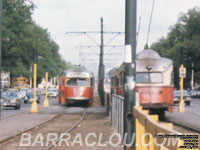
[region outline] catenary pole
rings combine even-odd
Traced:
[[[135,81],[136,67],[135,63],[136,55],[136,27],[137,21],[136,23],[137,9],[137,0],[126,0],[125,7],[125,35],[126,55],[130,58],[129,60],[125,60],[125,92],[124,111],[124,136],[128,136],[126,138],[124,137],[126,144],[128,144],[133,143],[133,144],[129,146],[125,146],[124,149],[127,150],[134,149],[134,144],[132,141],[132,136],[134,132],[135,134],[135,122],[132,115],[133,107],[134,105],[135,107]]]
[[[99,93],[101,101],[101,104],[104,105],[104,65],[103,61],[104,57],[104,38],[103,33],[104,35],[103,26],[103,18],[99,19],[101,20],[101,37],[100,52],[99,67],[99,86],[98,84],[99,88]]]
[[[1,119],[2,107],[1,94],[2,84],[1,79],[2,65],[2,15],[3,9],[2,11],[3,6],[2,8],[3,2],[3,0],[0,0],[0,121]]]

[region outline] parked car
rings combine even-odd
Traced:
[[[16,91],[4,91],[2,94],[3,103],[3,107],[14,107],[16,109],[20,109],[21,105],[21,99]]]
[[[23,97],[25,97],[28,90],[28,88],[22,88],[21,87],[20,92]]]
[[[32,90],[28,90],[30,91],[27,91],[25,98],[24,103],[33,102],[34,98],[34,92]],[[39,103],[40,103],[40,97],[38,93],[36,95],[36,102]]]
[[[55,88],[49,88],[48,91],[48,97],[55,97],[55,99],[58,95],[58,90]]]
[[[25,102],[24,101],[24,98],[22,94],[20,93],[21,92],[17,90],[19,89],[10,88],[12,89],[8,89],[8,91],[12,91],[17,93],[17,94],[20,99],[21,103]]]
[[[200,95],[200,92],[196,90],[192,90],[194,91],[190,91],[190,96],[194,98],[196,98],[200,97],[199,93]]]
[[[189,94],[186,90],[183,90],[183,99],[186,104],[186,105],[190,105],[191,103],[191,98]],[[180,102],[181,92],[180,90],[176,90],[178,91],[174,91],[174,104],[179,103]]]
[[[40,95],[45,95],[45,88],[41,88],[39,91]]]

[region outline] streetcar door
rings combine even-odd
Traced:
[[[65,104],[66,103],[65,98],[65,87],[66,77],[60,77],[59,82],[59,103],[61,104]]]

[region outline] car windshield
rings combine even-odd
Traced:
[[[57,89],[48,89],[49,92],[57,92]]]
[[[26,90],[28,89],[22,89],[19,91],[24,92],[28,91]]]
[[[137,73],[136,76],[136,83],[161,83],[163,82],[163,78],[162,73],[154,72],[139,72],[141,73]]]
[[[10,97],[18,97],[18,96],[17,92],[11,91],[13,92],[7,92],[7,94],[6,95]]]
[[[8,91],[3,91],[2,93],[2,97],[6,97],[8,95]]]
[[[19,87],[23,87],[25,85],[21,84],[16,84],[15,86]]]
[[[31,91],[27,92],[28,95],[33,94],[33,93],[34,92]]]

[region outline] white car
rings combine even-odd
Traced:
[[[48,91],[48,96],[51,97],[55,97],[55,99],[58,95],[58,90],[55,88],[49,88]]]

